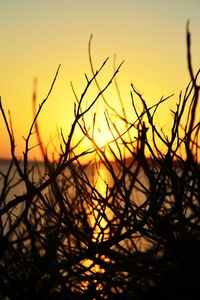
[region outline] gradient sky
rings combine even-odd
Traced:
[[[147,100],[149,104],[153,103],[163,95],[176,94],[171,103],[176,100],[180,90],[184,90],[189,79],[187,70],[186,55],[186,22],[190,19],[190,30],[192,34],[192,45],[193,63],[195,71],[200,65],[200,0],[125,0],[121,1],[115,0],[72,0],[16,0],[0,0],[0,35],[1,39],[0,56],[0,93],[5,111],[10,110],[16,139],[17,153],[21,155],[24,145],[23,137],[27,136],[32,117],[32,101],[33,81],[36,76],[38,80],[38,103],[42,101],[47,93],[59,63],[62,65],[55,88],[45,108],[40,117],[40,122],[42,137],[46,142],[54,136],[56,128],[63,127],[67,132],[73,119],[73,109],[74,97],[70,87],[70,81],[72,81],[78,94],[82,92],[85,82],[84,73],[91,74],[88,57],[88,43],[90,35],[93,34],[92,49],[94,65],[96,69],[108,55],[110,59],[103,76],[109,78],[113,69],[113,56],[117,54],[117,63],[125,61],[118,76],[118,80],[125,106],[129,112],[130,98],[130,81],[134,84]],[[0,157],[9,157],[9,145],[4,124],[0,117]],[[167,121],[168,114],[165,107],[160,115],[162,120]],[[116,96],[113,91],[109,96],[114,106]],[[37,155],[37,150],[30,155]]]

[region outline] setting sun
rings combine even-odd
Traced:
[[[111,133],[109,129],[106,127],[106,123],[105,125],[102,129],[102,130],[99,128],[95,128],[93,136],[93,139],[96,145],[101,148],[105,147],[109,144],[111,144],[111,143],[114,139],[114,138]]]

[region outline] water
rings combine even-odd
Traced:
[[[150,186],[142,171],[136,172],[137,166],[134,165],[123,172],[123,166],[120,170],[116,165],[112,164],[114,175],[119,180],[118,184],[114,183],[109,171],[101,164],[89,164],[81,174],[81,170],[77,171],[76,166],[60,176],[61,187],[67,187],[61,190],[65,199],[70,199],[71,210],[69,214],[66,214],[66,218],[72,217],[72,222],[64,222],[65,215],[59,210],[57,210],[56,201],[54,208],[56,212],[58,211],[59,218],[55,218],[54,225],[59,221],[60,215],[63,219],[60,225],[62,230],[58,235],[59,243],[58,259],[68,266],[72,257],[72,263],[70,270],[74,271],[70,282],[66,281],[66,285],[70,284],[74,286],[74,290],[80,291],[83,293],[89,289],[92,282],[101,295],[104,291],[104,282],[101,278],[107,278],[107,274],[113,266],[113,278],[115,278],[117,267],[120,263],[123,268],[118,274],[126,285],[126,278],[131,279],[135,271],[130,269],[127,260],[132,256],[136,262],[138,270],[141,274],[145,271],[145,267],[148,263],[149,259],[158,266],[159,261],[147,255],[148,260],[142,258],[144,253],[139,253],[138,257],[136,249],[145,252],[152,244],[142,237],[141,237],[147,228],[153,235],[156,228],[154,220],[147,223],[136,232],[134,227],[139,218],[145,217],[145,209],[148,213],[149,203],[145,208],[142,213],[137,215],[137,206],[140,206],[148,197],[148,191],[144,190]],[[8,202],[18,196],[26,193],[26,186],[21,182],[18,183],[19,178],[12,169],[10,175],[11,180],[6,200]],[[31,170],[29,176],[34,185],[39,186],[49,176],[41,163],[36,168],[32,162],[29,166]],[[51,223],[47,223],[48,232],[38,230],[39,237],[37,241],[41,242],[43,252],[40,257],[44,257],[45,245],[50,245],[51,239],[51,228]],[[122,223],[123,227],[119,234],[120,237],[125,236],[121,241],[114,241],[112,247],[98,248],[102,250],[97,253],[90,252],[95,244],[95,247],[107,245],[106,242],[110,243],[115,233]],[[168,188],[172,189],[166,175],[162,184],[162,175],[155,177],[158,181],[156,188],[158,188],[162,197],[162,189],[166,183]],[[158,241],[158,250],[157,254],[162,263],[161,257],[164,245],[168,247],[165,241],[168,232],[167,230],[162,240],[162,231],[160,241],[165,243],[160,246]],[[0,171],[5,175],[9,168],[9,161],[1,161],[0,166]],[[181,231],[174,222],[174,233],[178,236],[177,240],[181,239],[184,228],[181,222]],[[14,224],[20,212],[18,208],[12,211],[12,219],[10,222]],[[187,249],[181,248],[181,259],[188,256]],[[63,281],[68,275],[68,271],[67,267],[63,271]],[[76,231],[86,237],[86,244],[80,235],[77,239]],[[195,187],[191,181],[191,177],[188,177],[187,184]],[[38,229],[37,221],[33,220],[34,228]],[[126,194],[129,190],[129,186],[131,189],[131,194],[127,196],[127,203],[126,200]],[[4,222],[8,222],[9,213],[4,217]],[[0,190],[2,190],[4,180],[0,180]],[[172,195],[166,195],[166,190],[164,190],[165,200]],[[84,221],[88,221],[90,228],[88,226],[84,227]],[[135,179],[133,186],[131,188],[131,180]],[[93,229],[92,234],[88,231],[84,229]],[[88,220],[84,219],[84,212],[85,212]],[[115,253],[116,258],[108,253]],[[127,272],[124,266],[127,261]],[[6,202],[1,198],[3,206]],[[168,229],[168,227],[161,227],[159,229]],[[108,286],[113,282],[108,280]],[[181,175],[181,168],[177,171]],[[168,201],[169,207],[173,204]],[[172,256],[172,265],[175,259]],[[126,211],[126,204],[129,204]],[[123,222],[120,224],[120,217]],[[133,178],[135,173],[137,178]],[[156,200],[160,200],[159,195]],[[101,299],[106,299],[103,295]],[[46,209],[45,214],[49,213]],[[157,240],[155,238],[154,246]],[[129,170],[131,174],[129,178]],[[136,285],[138,283],[133,280]],[[128,201],[132,202],[130,205]],[[44,214],[44,221],[46,217]]]
[[[17,172],[15,167],[10,160],[0,160],[0,196],[2,201],[2,188],[3,190],[6,186],[6,190],[5,193],[7,201],[9,201],[13,199],[17,196],[22,195],[26,192],[26,188],[24,183],[21,179]],[[37,168],[34,162],[30,162],[28,167],[30,171],[29,174],[29,179],[36,184],[39,183],[41,174],[43,177],[44,175],[44,168],[42,164],[40,163],[37,164]],[[23,168],[23,164],[21,162],[20,167]],[[6,178],[7,175],[7,183],[5,182]]]
[[[98,204],[98,198],[106,199],[113,185],[113,178],[107,168],[101,163],[97,163],[93,164],[89,164],[80,175],[84,177],[85,176],[87,180],[87,186],[95,196],[90,205],[96,210],[91,212],[91,216],[89,221],[92,227],[95,227],[93,236],[94,240],[98,238],[101,239],[101,236],[97,237],[101,228],[108,228],[104,231],[105,236],[109,237],[109,232],[108,221],[112,220],[113,216],[113,212],[109,207],[112,200],[112,196],[110,197],[108,205],[107,204],[103,205],[102,201]],[[27,192],[27,188],[24,181],[21,179],[16,171],[16,167],[8,160],[0,160],[0,200],[1,198],[0,208],[4,207],[9,202],[15,199],[19,196],[25,195]],[[46,171],[43,163],[38,163],[30,162],[28,165],[29,173],[28,177],[35,187],[39,187],[43,182],[49,178],[48,171]],[[141,203],[146,199],[142,191],[141,193],[142,188],[141,183],[145,186],[147,183],[144,176],[139,172],[137,181],[134,188],[132,190],[130,198],[137,204]],[[67,192],[72,193],[72,194],[77,192],[73,182],[74,178],[72,180],[73,174],[73,170],[66,170],[64,178],[66,182],[64,183],[61,177],[62,186],[66,186]],[[15,214],[18,215],[18,213],[23,207],[23,205],[18,205],[15,209]],[[127,182],[121,182],[118,184],[123,194],[123,185],[130,184]],[[118,178],[118,170],[113,163],[113,171]],[[104,208],[104,213],[100,214],[98,212]],[[48,188],[48,187],[42,191],[44,195]],[[23,163],[19,164],[23,169]],[[96,222],[98,225],[94,226]]]

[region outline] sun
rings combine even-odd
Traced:
[[[102,112],[99,111],[95,116],[93,119],[93,126],[91,129],[90,135],[92,138],[97,147],[102,148],[109,148],[106,146],[110,145],[109,146],[114,144],[114,140],[116,139],[117,135],[114,125],[114,120],[111,120],[111,117],[107,118],[104,111]]]
[[[88,118],[84,124],[84,132],[86,139],[84,139],[83,144],[81,144],[82,148],[86,147],[91,150],[91,157],[89,154],[88,157],[92,159],[94,154],[96,160],[99,156],[104,155],[110,160],[114,160],[118,157],[123,157],[129,154],[129,148],[126,149],[126,141],[128,141],[127,128],[126,124],[124,124],[119,118],[115,118],[111,119],[112,115],[105,119],[105,116],[100,115],[96,115],[96,117],[92,119]]]
[[[95,143],[99,148],[103,148],[109,145],[110,144],[112,144],[115,138],[109,129],[106,127],[101,128],[100,130],[99,126],[97,129],[96,127],[93,133],[93,140]]]

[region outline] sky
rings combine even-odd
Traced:
[[[74,118],[74,105],[75,99],[69,82],[72,82],[78,96],[80,96],[86,84],[85,73],[90,77],[91,73],[88,55],[88,43],[92,33],[92,53],[93,63],[96,69],[101,65],[105,58],[110,57],[99,79],[102,87],[113,74],[113,61],[116,54],[116,65],[124,61],[117,78],[125,109],[127,110],[129,118],[135,118],[130,99],[130,83],[132,82],[142,94],[149,105],[159,100],[162,96],[175,95],[171,101],[160,112],[160,122],[168,122],[170,106],[176,102],[180,91],[184,90],[189,80],[186,58],[186,22],[190,20],[190,31],[192,35],[192,53],[194,70],[197,70],[200,64],[200,16],[200,0],[120,0],[70,0],[17,0],[0,1],[0,36],[1,40],[0,59],[0,94],[6,115],[10,111],[15,138],[16,150],[17,155],[21,156],[24,150],[25,141],[33,118],[32,99],[34,81],[37,77],[37,105],[39,105],[47,94],[59,64],[61,68],[54,89],[39,118],[42,139],[47,144],[53,143],[57,130],[62,129],[66,137]],[[0,116],[0,158],[5,158],[10,156],[9,142],[2,116]],[[107,92],[106,96],[109,102],[115,107],[120,106],[115,91],[111,86]],[[37,146],[29,152],[32,159],[40,154]],[[101,116],[98,127],[103,130],[106,126],[105,118]],[[105,110],[101,102],[95,109],[102,116]],[[95,93],[94,89],[84,103],[85,107],[91,100]],[[34,133],[29,146],[35,146]]]

